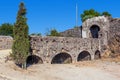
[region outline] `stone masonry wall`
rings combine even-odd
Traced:
[[[103,44],[106,45],[108,44],[108,35],[110,24],[109,23],[109,19],[108,18],[103,16],[98,16],[100,17],[96,17],[86,20],[82,25],[82,37],[85,38],[91,38],[91,33],[90,29],[93,25],[97,25],[100,29],[99,33],[97,34],[99,35],[98,38],[101,39],[102,39]]]
[[[54,56],[55,56],[60,53],[64,53],[62,52],[69,54],[72,58],[73,62],[76,62],[79,54],[83,51],[88,51],[92,59],[94,59],[95,53],[98,49],[100,52],[104,52],[105,48],[108,44],[109,39],[115,35],[115,34],[120,35],[120,19],[118,18],[109,18],[102,16],[98,17],[97,17],[86,20],[82,25],[82,28],[80,27],[68,30],[62,33],[64,37],[49,37],[31,36],[30,39],[31,49],[31,53],[32,55],[36,55],[42,58],[43,62],[46,63],[50,63]],[[0,36],[0,50],[6,49],[10,49],[12,48],[13,38],[9,36]],[[90,29],[93,25],[97,25],[100,29],[99,33],[99,37],[97,38],[91,38],[91,34]],[[82,34],[82,39],[81,37]],[[73,37],[70,37],[71,36]]]
[[[109,34],[109,38],[113,37],[115,35],[120,35],[120,18],[110,18],[109,20],[110,26],[110,27],[109,31],[110,29]],[[112,34],[111,35],[111,33],[112,33]]]
[[[9,49],[11,49],[12,48],[13,38],[9,36],[0,36],[0,50]]]
[[[46,62],[50,63],[53,57],[58,54],[64,52],[70,54],[73,60],[73,62],[76,62],[77,58],[80,53],[80,52],[84,51],[88,51],[90,54],[92,58],[93,59],[94,59],[94,55],[96,50],[100,50],[100,40],[96,39],[89,39],[91,38],[87,39],[78,38],[68,37],[44,37],[32,36],[30,40],[31,40],[30,44],[31,43],[32,54],[35,55],[36,55],[42,58],[43,61]]]

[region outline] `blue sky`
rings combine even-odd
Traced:
[[[90,8],[94,9],[99,12],[107,11],[112,14],[113,17],[120,17],[120,0],[1,0],[0,3],[0,26],[3,23],[15,23],[17,12],[19,8],[18,7],[19,3],[22,1],[24,2],[27,9],[27,14],[28,22],[27,22],[29,26],[29,33],[42,33],[42,35],[46,35],[44,34],[49,31],[49,30],[54,28],[58,30],[59,31],[63,31],[74,27],[76,23],[75,24],[76,18],[76,2],[78,5],[78,24],[81,25],[82,23],[81,24],[80,14],[85,10],[92,9]]]

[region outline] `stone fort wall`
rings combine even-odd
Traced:
[[[81,52],[85,51],[89,52],[89,53],[91,57],[91,59],[94,59],[95,53],[98,49],[100,52],[101,47],[100,43],[100,39],[91,39],[93,38],[85,39],[80,38],[66,37],[44,37],[32,36],[30,40],[31,40],[30,44],[31,42],[32,55],[36,55],[42,58],[42,59],[46,64],[46,62],[50,63],[54,57],[60,53],[65,53],[69,54],[72,58],[73,62],[76,62],[78,57]]]
[[[11,49],[12,48],[13,38],[9,36],[0,36],[0,50],[9,49]]]
[[[104,52],[105,48],[105,46],[108,46],[108,42],[110,38],[114,36],[116,34],[120,35],[120,19],[118,18],[110,18],[102,16],[98,17],[97,17],[86,20],[82,25],[82,28],[76,28],[66,31],[61,34],[63,34],[67,35],[67,37],[63,36],[64,37],[47,37],[49,36],[44,37],[36,36],[32,36],[30,37],[31,51],[31,55],[34,55],[39,56],[44,63],[51,63],[53,58],[61,53],[65,53],[71,56],[72,62],[76,62],[78,59],[79,58],[83,58],[79,55],[83,53],[84,51],[84,54],[88,53],[91,60],[95,59],[96,55],[96,51],[100,53]],[[11,49],[13,41],[12,37],[6,36],[0,36],[0,50],[5,49]],[[91,27],[98,27],[98,38],[92,38],[92,35],[97,35],[95,34],[90,32]],[[67,33],[68,33],[74,37],[68,37]],[[82,55],[83,57],[88,55]],[[64,57],[63,54],[62,57]],[[93,31],[94,33],[94,28]]]

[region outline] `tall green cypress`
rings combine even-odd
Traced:
[[[27,19],[25,15],[26,15],[26,9],[24,3],[22,3],[24,2],[20,3],[19,10],[17,16],[16,22],[13,29],[14,39],[14,40],[12,48],[12,55],[15,62],[15,63],[19,65],[24,69],[26,68],[26,61],[27,57],[29,54],[29,41],[28,30]]]

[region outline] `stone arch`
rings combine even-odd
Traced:
[[[26,62],[28,66],[34,64],[42,64],[43,62],[42,58],[38,57],[40,56],[35,55],[31,55],[27,57]]]
[[[70,54],[62,52],[63,53],[60,53],[54,56],[51,62],[51,64],[63,64],[72,63],[72,58]]]
[[[91,37],[94,38],[99,38],[99,34],[100,28],[98,25],[93,25],[90,27]]]
[[[77,60],[78,61],[86,61],[91,60],[91,56],[89,52],[87,51],[81,51],[83,52],[79,53]]]
[[[95,51],[94,59],[100,59],[101,57],[100,51],[98,50]]]

